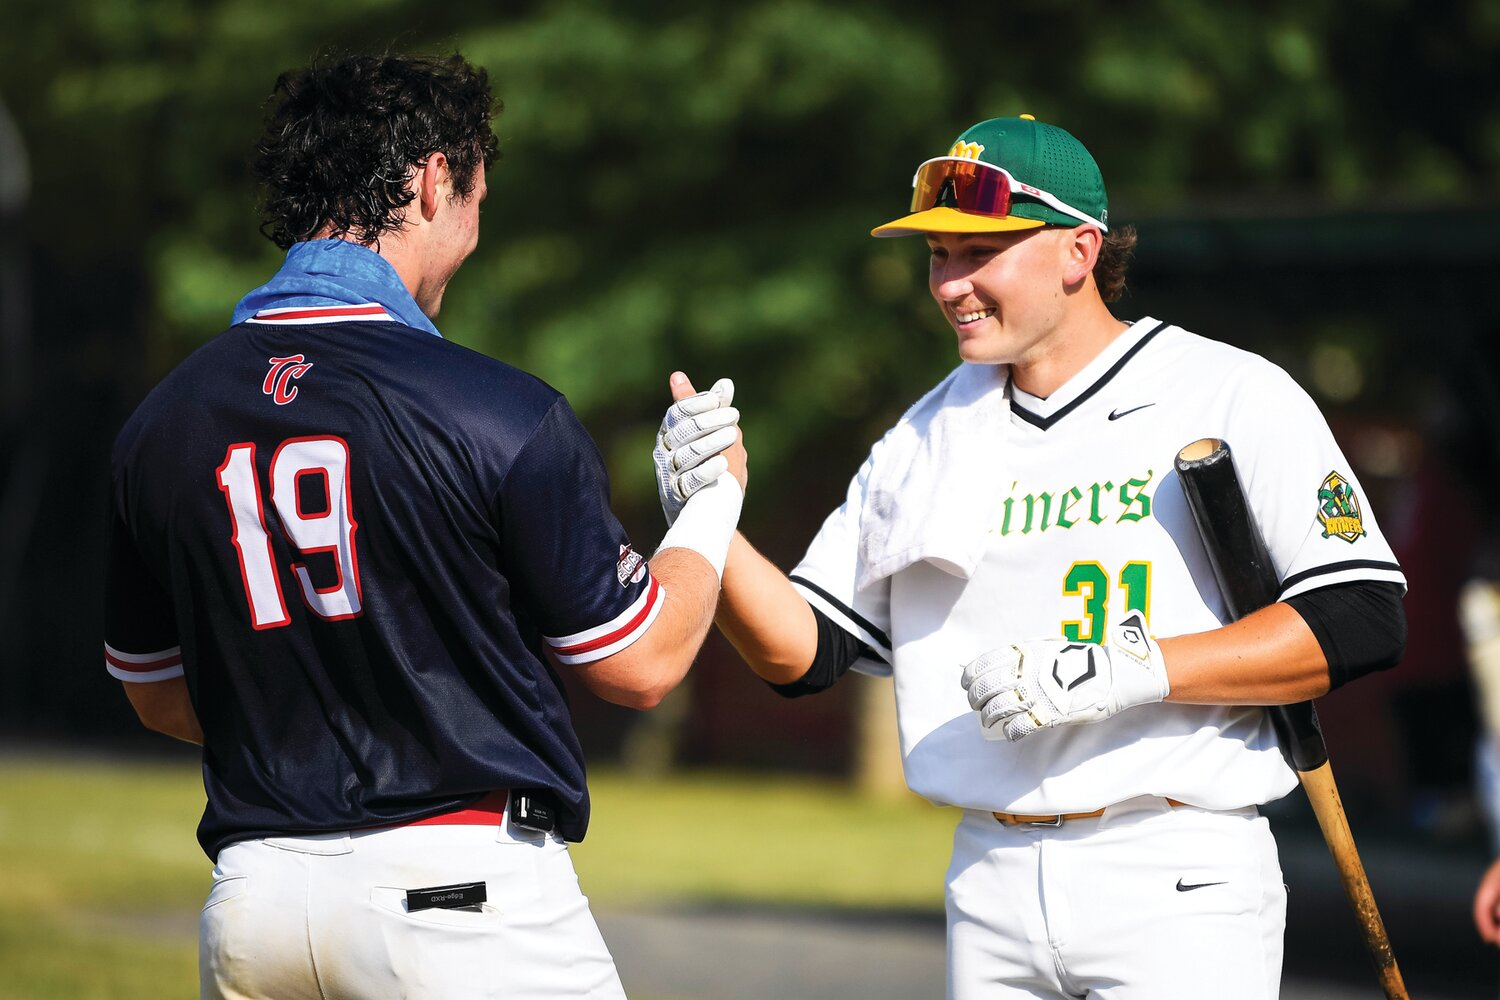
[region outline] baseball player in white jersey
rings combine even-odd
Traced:
[[[1120,295],[1135,232],[1109,230],[1104,182],[1090,153],[1069,133],[1026,116],[981,122],[916,172],[911,213],[874,231],[877,236],[924,234],[931,248],[930,291],[957,334],[961,364],[879,441],[789,578],[737,537],[725,568],[718,623],[754,670],[788,697],[825,689],[849,668],[893,675],[906,780],[916,793],[961,809],[947,881],[950,997],[1275,998],[1279,985],[1286,898],[1273,839],[1256,806],[1285,795],[1296,783],[1261,705],[1300,702],[1401,658],[1404,578],[1316,404],[1284,372],[1260,357],[1151,318],[1120,322],[1105,305]],[[1173,470],[1177,450],[1203,436],[1227,440],[1283,584],[1279,602],[1231,625]],[[671,381],[677,407],[712,405],[678,372]]]

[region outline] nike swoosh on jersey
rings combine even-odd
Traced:
[[[1148,407],[1157,405],[1153,402],[1122,411],[1112,410],[1108,416],[1108,420],[1113,421],[1127,415]]]
[[[1226,882],[1214,882],[1190,884],[1185,884],[1180,878],[1176,884],[1176,890],[1180,892],[1184,892],[1211,886],[1227,884]]]

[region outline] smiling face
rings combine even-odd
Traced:
[[[930,253],[929,289],[957,334],[960,357],[971,363],[1009,363],[1023,368],[1040,360],[1057,345],[1051,343],[1066,314],[1074,230],[1050,227],[1012,232],[969,234],[928,233]]]
[[[1083,368],[1128,325],[1114,318],[1101,298],[1092,273],[1103,240],[1096,226],[1050,227],[1023,231],[973,234],[927,233],[930,252],[929,289],[957,334],[959,354],[966,363],[1009,364],[1014,386],[1044,398]]]

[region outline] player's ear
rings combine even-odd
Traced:
[[[424,220],[431,221],[437,212],[439,199],[444,196],[451,183],[446,155],[440,151],[434,151],[421,163],[417,166],[413,180],[418,208]]]
[[[1097,227],[1089,225],[1080,225],[1068,231],[1069,237],[1063,248],[1066,256],[1063,279],[1066,284],[1071,286],[1080,283],[1092,272],[1102,247],[1103,235]]]

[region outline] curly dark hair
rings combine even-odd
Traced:
[[[487,73],[456,54],[445,58],[382,56],[352,56],[281,74],[267,102],[269,109],[252,167],[263,185],[261,232],[283,249],[321,233],[330,236],[351,235],[362,243],[377,243],[381,234],[397,230],[414,194],[406,188],[410,177],[434,151],[446,155],[456,197],[467,199],[477,180],[476,171],[490,167],[497,154],[497,141],[490,123],[501,107],[491,93]]]
[[[1136,229],[1129,225],[1115,227],[1104,235],[1103,242],[1093,272],[1101,298],[1106,302],[1114,302],[1120,299],[1126,288],[1126,275],[1134,253],[1138,239]]]

